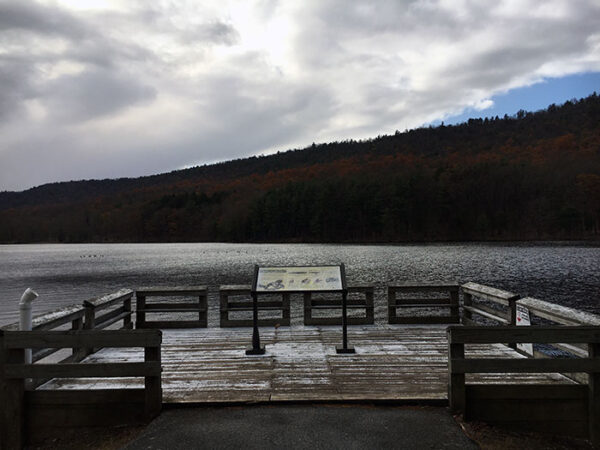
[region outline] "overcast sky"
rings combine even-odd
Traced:
[[[549,79],[587,72],[600,72],[600,0],[570,0],[540,1],[379,0],[375,2],[310,0],[294,1],[142,1],[58,0],[54,1],[0,0],[0,190],[20,190],[47,182],[94,178],[110,178],[158,173],[200,164],[305,146],[313,142],[372,137],[456,116],[466,111],[490,111],[495,97]]]

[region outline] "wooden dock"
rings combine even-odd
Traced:
[[[349,328],[349,340],[356,350],[354,355],[337,355],[334,346],[340,342],[340,328],[331,326],[306,326],[278,328],[261,328],[261,338],[266,347],[266,356],[246,356],[243,351],[250,344],[251,330],[246,328],[172,330],[163,330],[162,355],[162,386],[164,403],[207,403],[242,402],[391,400],[398,401],[448,403],[448,346],[445,325],[410,326],[404,325],[375,325]],[[66,379],[62,378],[45,384],[39,389],[94,389],[143,387],[143,380],[130,378],[92,378]],[[474,374],[467,377],[471,383],[572,384],[571,380],[557,373],[543,374]],[[96,363],[119,362],[141,362],[144,355],[139,349],[103,349],[87,357],[84,362]],[[468,357],[525,358],[503,344],[488,344],[466,352]]]

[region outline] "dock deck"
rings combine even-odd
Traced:
[[[411,326],[405,325],[370,325],[350,327],[348,331],[349,344],[355,347],[356,355],[336,355],[335,348],[341,341],[340,326],[308,326],[269,328],[261,328],[261,343],[267,348],[264,356],[247,356],[243,353],[251,340],[251,328],[217,328],[163,331],[162,356],[163,403],[201,403],[246,402],[387,400],[443,403],[447,401],[448,365],[446,325]],[[38,389],[92,389],[130,387],[143,387],[143,379],[122,378],[55,379]],[[497,383],[572,384],[571,380],[557,373],[545,374],[503,374],[467,375],[467,381],[474,383]],[[136,349],[104,349],[87,357],[89,362],[143,361],[143,353]],[[502,344],[489,344],[466,350],[466,354],[471,357],[522,358],[520,354]]]

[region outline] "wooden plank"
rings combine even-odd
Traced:
[[[448,395],[450,409],[455,412],[465,413],[466,399],[465,377],[464,373],[460,373],[455,370],[455,365],[456,361],[464,360],[465,354],[464,344],[460,344],[448,343],[448,367],[449,372]]]
[[[600,447],[600,371],[596,370],[588,375],[588,402],[589,408],[588,412],[589,416],[589,437],[592,443],[596,447]],[[589,358],[595,361],[600,361],[600,344],[595,343],[589,345]]]
[[[527,308],[537,316],[563,324],[568,325],[600,325],[600,316],[560,305],[540,300],[531,297],[528,297],[518,300],[518,303]]]
[[[496,399],[518,399],[529,400],[542,398],[551,399],[573,399],[586,400],[588,391],[586,386],[578,384],[541,384],[537,385],[509,384],[496,384],[492,385],[476,384],[469,384],[467,387],[468,394],[473,398],[482,401]]]
[[[422,315],[424,316],[396,316],[393,320],[393,322],[391,318],[389,323],[400,324],[450,324],[459,322],[459,316],[437,316],[433,315],[429,316]]]
[[[471,282],[461,285],[461,289],[464,293],[508,306],[510,305],[510,302],[515,301],[519,298],[519,295],[510,292],[487,286]]]
[[[207,293],[207,286],[175,286],[173,287],[143,287],[135,289],[136,295],[141,295],[145,297],[160,296],[196,296],[194,297],[205,296]]]
[[[181,303],[156,303],[146,304],[144,310],[145,312],[149,312],[155,310],[162,312],[166,312],[168,310],[185,310],[195,312],[206,309],[198,302],[192,303],[187,303],[183,302]]]
[[[115,323],[125,319],[131,316],[131,312],[130,311],[126,311],[118,314],[111,318],[101,322],[95,321],[97,322],[94,327],[94,329],[99,330],[106,328]]]
[[[425,291],[423,292],[432,291],[440,291],[444,290],[451,291],[458,291],[460,285],[456,282],[432,282],[434,283],[422,282],[414,283],[398,283],[387,286],[396,291]]]
[[[107,308],[118,302],[121,302],[132,297],[134,292],[130,289],[120,289],[119,291],[109,294],[107,294],[97,298],[84,301],[83,303],[85,307],[90,307],[99,310]]]
[[[587,326],[540,326],[530,327],[516,326],[496,327],[474,326],[452,326],[448,328],[449,334],[449,339],[454,343],[500,343],[504,342],[523,343],[565,343],[569,344],[576,343],[600,343],[600,328]]]
[[[13,449],[19,449],[24,447],[25,435],[24,380],[18,379],[8,379],[0,373],[0,398],[2,401],[2,407],[0,413],[0,448]],[[24,364],[24,350],[20,349],[7,350],[3,345],[0,345],[0,369],[7,364]]]
[[[206,321],[190,320],[172,320],[150,321],[146,320],[144,323],[144,328],[149,329],[164,329],[187,328],[206,328]]]
[[[85,347],[142,347],[159,345],[162,339],[160,331],[140,330],[108,330],[104,331],[92,330],[82,330],[80,331],[26,331],[8,332],[4,335],[6,348],[62,348]]]
[[[146,419],[151,419],[155,417],[160,413],[162,405],[162,394],[161,375],[159,372],[158,375],[152,374],[156,376],[146,376],[144,381],[145,385],[145,404],[144,411]],[[157,364],[160,368],[161,362],[161,347],[151,347],[149,348],[145,348],[145,360],[146,364],[152,363]]]
[[[91,404],[114,403],[143,403],[145,399],[145,389],[102,389],[80,390],[38,390],[26,392],[26,396],[25,401],[28,406],[60,405],[80,405]]]
[[[467,311],[473,314],[473,313],[478,314],[489,319],[496,321],[503,324],[509,324],[509,321],[504,318],[488,312],[484,310],[482,310],[479,306],[467,306],[463,305],[463,310]]]
[[[52,329],[84,316],[85,311],[82,305],[73,305],[58,309],[58,310],[36,316],[32,320],[32,329],[39,330]],[[2,327],[3,330],[10,331],[19,331],[19,323],[16,322]]]
[[[451,298],[396,298],[396,306],[414,307],[412,305],[437,306],[451,306]]]
[[[600,360],[588,358],[576,358],[554,359],[501,359],[480,358],[476,359],[471,359],[452,361],[452,371],[458,373],[537,373],[570,372],[583,372],[600,371]]]
[[[104,363],[98,364],[76,363],[64,363],[62,364],[33,364],[29,365],[13,364],[5,364],[4,369],[4,376],[7,378],[27,378],[96,377],[131,377],[151,375],[157,375],[161,373],[161,366],[157,363]]]

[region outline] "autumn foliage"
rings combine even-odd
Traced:
[[[0,241],[5,243],[26,242],[221,241],[396,242],[450,240],[595,239],[600,238],[600,98],[596,95],[533,113],[521,111],[511,118],[473,119],[461,125],[424,128],[363,141],[334,142],[263,157],[250,158],[134,179],[83,181],[45,185],[20,193],[0,192]]]

